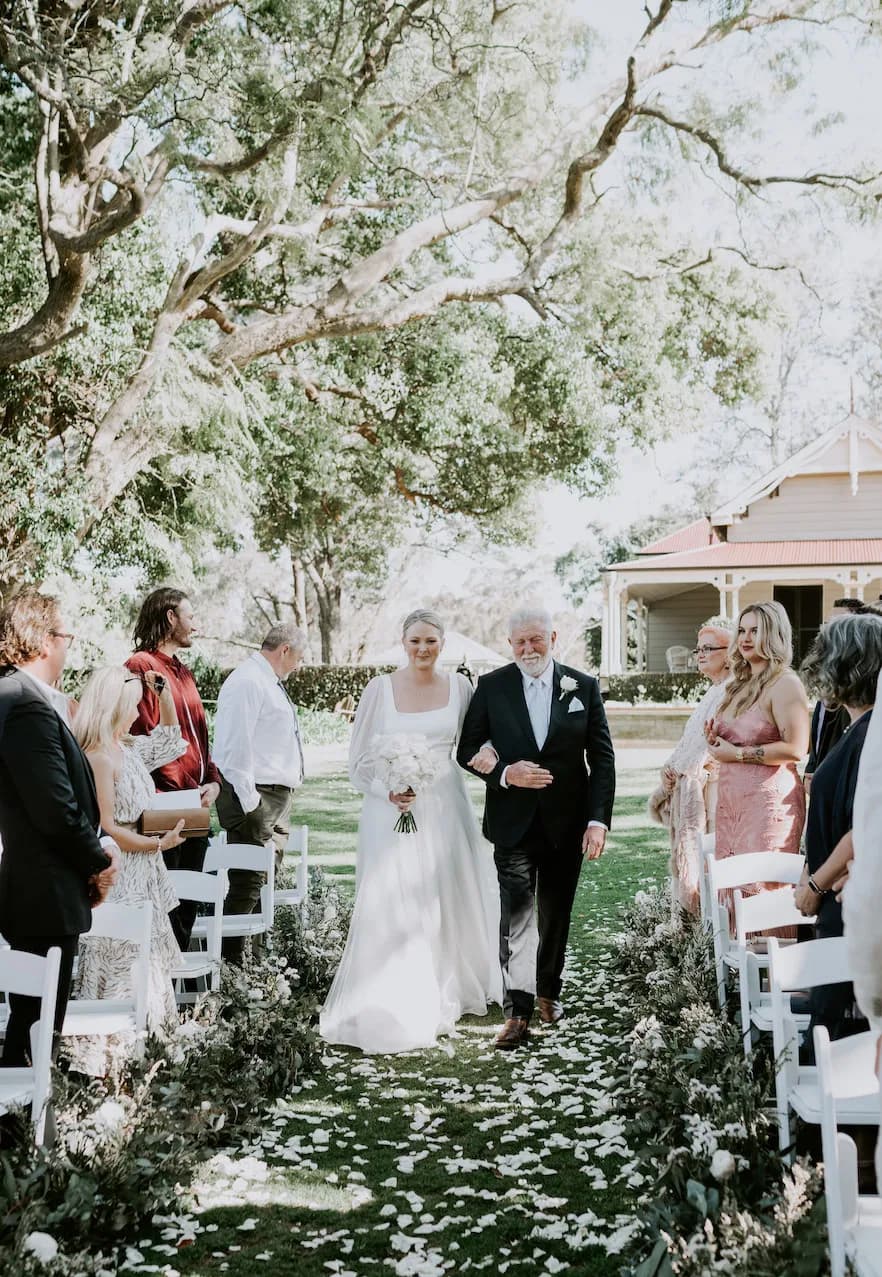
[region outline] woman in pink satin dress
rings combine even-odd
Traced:
[[[808,753],[810,717],[805,689],[790,665],[792,658],[792,630],[786,612],[779,603],[756,603],[742,610],[729,654],[731,675],[722,703],[707,729],[710,754],[720,763],[716,821],[716,858],[758,851],[799,852],[805,816],[805,792],[796,765]],[[760,883],[742,889],[745,895],[780,885]]]

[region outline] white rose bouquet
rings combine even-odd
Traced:
[[[382,735],[375,739],[373,750],[376,761],[376,774],[388,791],[397,794],[407,793],[416,794],[432,784],[437,774],[437,767],[426,738],[420,735],[403,734]],[[412,811],[402,812],[394,828],[396,832],[409,833],[418,830]]]

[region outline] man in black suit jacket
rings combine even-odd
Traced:
[[[596,860],[602,853],[611,819],[615,787],[614,753],[597,681],[591,676],[553,661],[550,655],[556,639],[550,616],[540,609],[523,609],[512,617],[509,635],[515,662],[480,678],[463,726],[457,755],[460,765],[482,776],[487,785],[483,833],[493,844],[501,897],[500,959],[503,970],[505,1025],[495,1045],[510,1050],[525,1041],[537,994],[541,1020],[554,1024],[564,1012],[559,998],[571,913],[583,857]],[[495,758],[483,747],[493,744]],[[533,909],[538,903],[538,927]]]
[[[56,599],[28,589],[12,599],[0,615],[0,879],[0,931],[13,949],[44,956],[55,945],[62,950],[55,1024],[60,1031],[68,1000],[73,963],[80,933],[90,930],[92,906],[102,900],[113,880],[115,863],[112,840],[100,841],[98,803],[90,765],[65,721],[67,700],[52,687],[62,672],[71,635],[66,631]],[[40,1011],[39,999],[12,995],[2,1060],[4,1067],[25,1066],[30,1056],[29,1032]]]

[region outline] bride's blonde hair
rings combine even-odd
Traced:
[[[421,623],[429,625],[437,629],[443,639],[445,631],[444,622],[437,613],[430,609],[417,609],[410,613],[405,619],[402,626],[402,640],[406,637],[408,631],[413,625]]]
[[[741,609],[727,655],[730,673],[724,698],[717,712],[721,716],[727,713],[733,718],[745,712],[760,700],[766,690],[792,665],[792,627],[785,609],[778,602],[763,602],[748,605]],[[756,652],[769,662],[758,675],[754,676],[749,663],[738,649],[739,630],[744,616],[752,612],[757,618]]]

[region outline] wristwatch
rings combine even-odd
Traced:
[[[820,888],[816,882],[813,875],[808,875],[807,884],[814,893],[819,896],[823,896],[827,894],[825,890]]]
[[[744,751],[743,747],[736,747],[735,754],[736,761],[739,763],[744,763]]]

